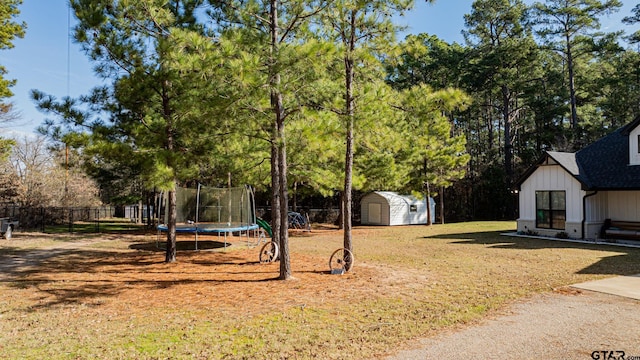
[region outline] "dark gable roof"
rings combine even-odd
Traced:
[[[547,159],[551,158],[581,183],[583,190],[640,190],[640,165],[629,165],[629,141],[628,134],[640,124],[640,117],[630,123],[575,153],[553,152],[549,151],[520,178],[516,184],[518,188],[539,166],[547,162]]]
[[[634,128],[640,124],[640,117],[633,122],[626,126],[606,136],[586,147],[576,153],[576,160],[581,171],[585,175],[584,182],[586,190],[640,190],[640,165],[629,165],[629,134]]]
[[[624,136],[625,135],[629,135],[631,131],[635,129],[639,124],[640,126],[640,116],[639,116],[632,122],[626,125],[621,129]]]

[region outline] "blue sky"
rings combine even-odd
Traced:
[[[30,133],[43,122],[45,116],[36,110],[28,92],[35,88],[58,98],[66,96],[76,97],[87,92],[101,81],[93,76],[92,66],[77,44],[69,43],[69,23],[74,24],[75,18],[69,16],[67,0],[25,0],[20,7],[21,13],[19,20],[28,23],[25,37],[14,42],[14,49],[0,51],[0,64],[4,65],[8,71],[7,78],[17,79],[18,83],[12,89],[14,96],[11,100],[21,114],[21,119],[9,125],[1,125],[0,136],[15,134]],[[470,12],[472,0],[438,0],[433,4],[427,4],[422,1],[416,1],[416,7],[398,22],[409,27],[405,33],[427,33],[434,34],[448,42],[463,42],[461,32],[464,27],[463,15]],[[624,6],[617,14],[601,20],[603,30],[623,29],[620,18],[629,15],[634,4],[634,0],[623,0]],[[626,27],[628,33],[632,28]]]

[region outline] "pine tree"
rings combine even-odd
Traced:
[[[570,108],[570,125],[572,129],[577,130],[579,123],[578,118],[575,76],[575,63],[577,59],[590,53],[591,49],[589,43],[595,36],[594,32],[600,28],[599,16],[608,14],[618,10],[622,5],[619,0],[547,0],[543,3],[539,2],[534,4],[534,18],[539,27],[538,34],[544,39],[547,46],[560,54],[566,66]]]
[[[632,15],[623,18],[622,22],[628,25],[632,25],[635,24],[640,23],[640,4],[637,4],[632,10]],[[634,33],[629,35],[629,42],[632,44],[636,44],[640,43],[640,30],[636,30]]]
[[[461,45],[456,43],[450,44],[434,35],[423,34],[408,35],[399,46],[402,51],[399,56],[390,57],[384,60],[387,72],[387,81],[394,89],[405,90],[417,85],[425,84],[437,90],[453,87],[460,87],[462,72],[467,63],[466,49]]]
[[[211,78],[200,78],[201,69],[184,60],[192,49],[182,47],[181,30],[198,33],[205,30],[196,20],[195,13],[202,2],[198,0],[145,0],[141,1],[119,0],[72,0],[71,5],[79,22],[75,29],[74,38],[80,43],[87,54],[96,64],[96,72],[106,80],[111,80],[111,84],[94,89],[92,93],[77,100],[67,98],[59,101],[38,91],[33,91],[33,96],[43,110],[62,115],[59,123],[49,122],[44,127],[50,136],[68,144],[87,146],[87,155],[92,155],[94,161],[115,162],[137,170],[146,186],[168,191],[169,230],[167,234],[166,262],[176,261],[175,233],[176,209],[175,188],[179,181],[189,178],[196,172],[197,159],[209,155],[205,150],[206,138],[220,127],[212,122],[231,99],[210,101],[210,96],[219,95],[210,85],[197,94],[193,89],[198,84],[211,84]],[[227,73],[223,66],[217,66],[218,75]],[[195,102],[206,102],[208,106],[192,107]],[[214,47],[210,43],[193,45]]]
[[[466,141],[464,135],[457,135],[453,133],[449,119],[444,115],[458,109],[464,109],[470,101],[469,97],[460,90],[450,89],[435,91],[425,85],[419,85],[403,92],[402,103],[399,108],[403,110],[404,119],[403,126],[405,142],[410,145],[404,150],[410,153],[407,160],[410,171],[408,175],[410,181],[407,185],[407,190],[423,194],[427,201],[432,195],[432,188],[446,188],[452,185],[453,181],[461,179],[465,176],[466,166],[470,158],[465,149]],[[427,206],[427,223],[431,226],[431,206]]]
[[[247,127],[261,129],[265,132],[270,145],[271,175],[271,216],[274,241],[279,243],[280,259],[280,280],[286,280],[292,277],[288,239],[288,212],[289,196],[287,136],[287,128],[290,123],[300,120],[305,113],[304,107],[310,103],[309,96],[313,91],[317,78],[323,73],[319,66],[324,65],[325,53],[331,49],[321,42],[314,41],[310,32],[310,19],[327,6],[324,0],[302,0],[286,1],[273,0],[242,2],[233,0],[229,1],[212,1],[209,14],[217,23],[217,31],[225,37],[232,37],[240,52],[256,59],[254,65],[243,70],[254,74],[256,81],[239,105],[244,118],[248,119]]]
[[[18,16],[20,12],[18,6],[22,4],[22,0],[5,0],[0,3],[0,50],[9,49],[13,48],[13,42],[15,38],[23,38],[26,27],[26,23],[18,23],[14,21],[14,18]],[[15,84],[15,80],[10,80],[3,78],[7,73],[6,69],[2,66],[0,66],[0,99],[4,99],[13,95],[9,88]],[[4,110],[1,106],[0,110]]]
[[[23,38],[26,27],[25,23],[18,23],[13,20],[20,14],[18,7],[22,2],[22,0],[7,0],[0,3],[0,50],[10,49],[13,48],[13,40],[16,38]],[[13,105],[5,100],[13,95],[10,89],[15,83],[15,80],[6,79],[7,71],[5,67],[0,64],[0,123],[5,122],[9,122],[15,118],[16,114],[13,110]],[[12,140],[0,138],[0,162],[6,159],[14,142]]]
[[[352,231],[352,198],[355,145],[355,123],[359,109],[365,108],[367,104],[357,104],[359,93],[365,82],[371,81],[367,73],[372,65],[379,66],[372,57],[377,53],[384,53],[394,41],[395,34],[398,28],[392,21],[392,17],[396,14],[400,14],[411,8],[414,3],[410,0],[378,1],[361,2],[363,1],[342,0],[333,2],[321,15],[322,25],[321,31],[326,37],[340,46],[341,56],[343,63],[343,107],[340,114],[343,119],[346,132],[346,142],[344,177],[344,185],[342,197],[342,226],[344,233],[343,247],[353,252]]]
[[[537,63],[537,47],[530,31],[527,31],[523,25],[526,20],[526,5],[521,0],[478,0],[473,3],[471,14],[465,15],[466,28],[465,39],[474,49],[470,70],[476,87],[487,91],[489,103],[483,106],[493,106],[500,115],[503,133],[503,165],[506,176],[505,191],[510,191],[514,180],[514,157],[515,129],[519,126],[518,121],[527,105],[522,99],[525,85],[532,80],[530,75],[535,73],[534,69]],[[511,216],[516,214],[511,202],[508,203],[507,213]]]

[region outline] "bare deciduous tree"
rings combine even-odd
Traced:
[[[7,181],[8,186],[18,186],[13,201],[25,206],[95,206],[100,204],[98,197],[98,189],[94,182],[81,171],[77,165],[70,166],[68,161],[64,161],[64,156],[57,156],[56,152],[49,149],[45,139],[41,137],[37,138],[24,138],[17,141],[9,158],[9,178],[17,179],[17,183]]]

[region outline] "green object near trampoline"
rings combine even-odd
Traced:
[[[256,221],[257,225],[264,229],[268,234],[271,238],[273,238],[272,231],[272,229],[268,222],[260,218],[256,218]]]

